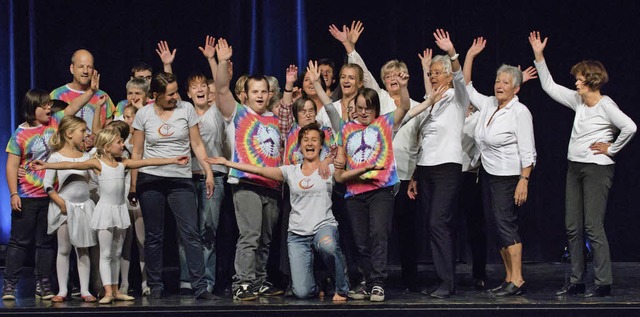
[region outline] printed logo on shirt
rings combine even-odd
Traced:
[[[175,128],[172,125],[165,123],[158,128],[158,134],[162,137],[168,137],[172,136],[175,132]]]
[[[314,185],[311,178],[306,178],[301,179],[298,185],[299,185],[300,189],[305,190],[311,189]]]
[[[254,140],[258,142],[258,145],[262,152],[269,156],[274,157],[279,155],[279,145],[278,143],[280,139],[278,131],[268,126],[262,125],[258,128],[258,130],[254,138]],[[278,140],[278,142],[275,141]]]
[[[366,129],[354,133],[354,135],[349,139],[347,143],[348,153],[352,153],[351,159],[356,163],[364,163],[369,161],[372,157],[376,156],[380,149],[380,142],[378,141],[380,138],[379,134],[377,131],[370,129]]]

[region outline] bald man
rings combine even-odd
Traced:
[[[69,103],[76,98],[90,89],[91,83],[91,79],[94,69],[94,59],[92,54],[88,50],[81,49],[74,52],[71,59],[70,72],[74,79],[69,83],[54,90],[50,94],[50,99],[58,99]],[[104,123],[111,120],[115,107],[112,101],[104,91],[98,90],[90,100],[76,115],[84,120],[87,124],[87,133],[91,133],[92,122],[95,110],[101,98],[107,98],[100,112]]]

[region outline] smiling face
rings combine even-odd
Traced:
[[[498,75],[495,81],[494,86],[494,93],[499,105],[505,104],[512,100],[519,90],[519,87],[514,87],[513,83],[513,79],[511,75],[503,72]]]
[[[77,128],[71,131],[66,132],[66,136],[67,140],[77,148],[83,148],[85,139],[87,135],[86,133],[87,129],[87,128],[86,124],[80,124]]]
[[[364,96],[360,95],[356,98],[355,111],[358,117],[358,121],[362,124],[366,126],[372,123],[375,118],[375,113],[374,109],[367,106],[366,100]]]
[[[331,87],[335,80],[334,79],[334,72],[333,68],[329,65],[324,64],[318,66],[318,69],[324,80],[326,85],[326,87]]]
[[[441,62],[437,62],[430,65],[430,73],[429,77],[433,88],[435,90],[442,86],[450,86],[452,82],[452,74],[447,74],[444,70],[444,68]]]
[[[209,92],[210,94],[209,88],[207,84],[206,79],[197,78],[189,82],[189,85],[187,93],[188,96],[193,102],[196,107],[206,107],[209,103]]]
[[[299,126],[304,127],[312,123],[316,122],[315,118],[317,113],[316,112],[315,104],[311,100],[307,100],[302,108],[297,113],[297,121]]]
[[[114,157],[121,157],[124,150],[124,141],[121,137],[117,137],[112,143],[105,146],[105,153],[109,153],[110,154]]]
[[[80,50],[75,52],[72,58],[72,62],[70,66],[70,71],[73,76],[73,80],[72,84],[77,87],[75,88],[86,89],[90,85],[91,81],[91,77],[93,73],[94,67],[94,61],[93,57],[90,52],[84,50]]]
[[[178,86],[176,82],[172,82],[167,85],[165,93],[154,93],[155,103],[159,106],[164,109],[171,109],[176,107],[178,99]]]
[[[147,95],[142,89],[138,88],[129,88],[131,89],[127,89],[127,98],[128,104],[132,104],[141,102],[144,106],[147,102]]]
[[[342,69],[340,77],[340,83],[343,95],[349,97],[353,96],[362,85],[358,77],[356,69],[350,67],[346,67]]]
[[[259,114],[263,113],[267,110],[269,90],[268,87],[268,81],[264,80],[249,79],[248,86],[247,99],[246,104],[254,111]]]
[[[397,77],[399,73],[398,69],[393,69],[385,74],[384,78],[383,76],[385,88],[390,94],[393,94],[399,91],[400,87],[397,80]]]
[[[313,161],[319,159],[320,154],[322,149],[322,137],[318,131],[314,130],[307,130],[301,138],[300,145],[300,149],[303,153],[303,157],[308,161]]]
[[[310,97],[315,96],[317,95],[317,91],[316,93],[313,83],[310,78],[310,74],[307,72],[304,77],[303,82],[303,90],[306,95]]]

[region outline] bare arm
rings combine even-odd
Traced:
[[[432,50],[428,48],[424,50],[422,55],[418,54],[419,59],[421,60],[421,64],[423,72],[423,78],[426,96],[430,96],[433,92],[433,90],[430,79],[429,75],[430,71],[430,66],[432,58]]]
[[[65,116],[69,116],[74,115],[92,99],[95,94],[99,89],[99,81],[100,77],[99,73],[95,70],[93,70],[90,89],[89,89],[81,95],[72,100],[66,108],[65,107],[64,114]],[[95,111],[99,114],[99,109],[97,106]],[[106,102],[106,96],[103,96],[105,99]]]
[[[454,60],[451,61],[452,67],[452,72],[456,72],[461,69],[461,66],[459,60],[456,55],[457,55],[456,51],[453,44],[450,39],[449,33],[442,29],[437,29],[433,34],[436,41],[437,46],[442,50],[446,52],[448,56]]]
[[[473,61],[478,54],[482,52],[486,45],[486,41],[483,37],[479,37],[475,39],[474,38],[473,42],[466,55],[463,70],[463,74],[466,85],[471,82]]]
[[[207,34],[204,47],[198,47],[198,48],[207,60],[209,64],[212,76],[214,83],[217,73],[217,63],[215,59],[215,38],[208,35]]]
[[[236,102],[229,87],[230,83],[230,79],[228,73],[228,64],[232,56],[232,47],[228,45],[227,41],[224,38],[219,39],[216,47],[216,51],[218,60],[217,76],[216,77],[215,84],[217,95],[217,99],[216,103],[222,114],[226,119],[230,118],[236,110]]]
[[[123,165],[128,169],[135,169],[148,166],[157,166],[173,164],[186,165],[189,161],[189,156],[181,156],[174,158],[155,158],[141,159],[137,160],[133,159],[124,160]]]
[[[6,178],[10,194],[12,210],[17,211],[21,211],[21,199],[18,194],[18,171],[20,167],[20,156],[8,152],[6,166]]]
[[[409,93],[407,87],[408,85],[409,75],[401,71],[397,78],[398,83],[400,86],[400,94],[401,98],[399,107],[394,111],[394,126],[394,130],[398,130],[395,127],[399,127],[399,126],[406,114],[410,107],[410,100]]]
[[[249,164],[232,162],[227,160],[223,157],[214,157],[212,158],[208,158],[204,160],[210,164],[222,165],[242,171],[262,176],[266,178],[278,181],[284,181],[284,177],[280,168],[274,167],[263,167],[251,165]]]
[[[213,193],[214,186],[214,182],[213,173],[209,164],[205,160],[207,157],[206,149],[201,137],[199,130],[198,125],[195,125],[189,128],[190,141],[192,150],[195,154],[202,168],[205,172],[206,176],[206,182],[207,198],[210,198]]]
[[[282,100],[284,104],[291,104],[293,101],[293,90],[294,84],[298,77],[298,67],[292,64],[286,70],[286,74],[285,78],[286,80]]]
[[[176,53],[176,49],[170,50],[167,41],[158,41],[156,52],[160,58],[163,64],[163,71],[169,73],[173,73],[172,68],[172,64],[174,60]]]
[[[307,74],[309,74],[310,79],[314,86],[314,90],[315,90],[323,105],[332,103],[331,98],[327,95],[325,90],[322,87],[320,80],[323,80],[321,75],[318,69],[317,61],[310,60],[307,69]]]
[[[133,137],[132,157],[130,158],[133,160],[141,160],[143,155],[145,138],[144,131],[138,130],[134,130]],[[134,206],[138,204],[135,202],[135,198],[137,179],[138,169],[131,169],[130,174],[131,172],[131,184],[130,188],[129,199]]]
[[[46,169],[61,170],[73,169],[80,170],[88,170],[93,169],[99,171],[101,170],[101,165],[98,159],[92,159],[82,162],[51,162],[53,163],[45,162],[40,160],[36,160],[31,163],[31,168],[35,170],[42,170]]]

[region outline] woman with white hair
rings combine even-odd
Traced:
[[[482,164],[481,177],[486,179],[482,182],[483,190],[489,197],[490,204],[485,209],[495,231],[501,256],[505,267],[506,275],[504,282],[490,291],[496,296],[522,295],[525,281],[522,276],[522,243],[518,232],[516,207],[522,206],[527,199],[529,177],[536,160],[536,154],[532,118],[528,108],[519,101],[517,94],[523,81],[523,75],[518,67],[503,65],[498,69],[494,83],[494,96],[485,96],[476,91],[471,81],[473,59],[484,49],[486,41],[482,37],[475,39],[467,54],[463,71],[471,104],[480,111],[474,134],[475,142],[480,151]]]

